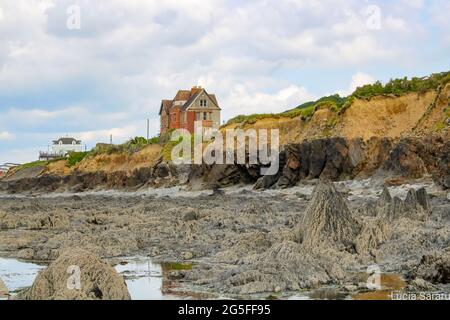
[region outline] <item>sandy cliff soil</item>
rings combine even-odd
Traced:
[[[76,171],[81,174],[102,171],[107,173],[118,172],[124,172],[129,174],[138,169],[145,167],[150,167],[154,165],[158,159],[162,148],[158,145],[154,144],[147,146],[138,152],[131,154],[122,153],[120,154],[101,154],[86,158],[78,164],[70,168],[66,165],[66,161],[64,160],[48,164],[42,174],[67,176]]]
[[[243,129],[276,128],[280,130],[280,144],[284,144],[300,142],[306,139],[314,139],[335,136],[347,138],[361,138],[368,140],[373,137],[397,138],[407,136],[438,134],[447,134],[450,126],[449,118],[450,96],[450,83],[438,90],[432,90],[425,93],[410,93],[399,97],[393,96],[379,96],[366,100],[357,99],[345,110],[339,114],[327,109],[317,110],[310,120],[303,120],[299,117],[293,118],[268,118],[256,121],[256,123],[243,125]],[[238,123],[223,128],[225,129],[239,127]]]

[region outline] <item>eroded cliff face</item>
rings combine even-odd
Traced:
[[[435,100],[437,95],[437,91],[430,91],[424,94],[411,93],[400,97],[382,96],[372,98],[368,101],[364,100],[355,100],[353,104],[343,113],[333,131],[334,134],[349,138],[362,138],[366,141],[372,137],[383,137],[396,138],[406,134],[411,134],[416,125],[426,112],[428,108]]]
[[[366,100],[357,99],[347,108],[338,113],[328,109],[317,110],[310,119],[277,117],[260,120],[253,124],[240,125],[234,124],[223,128],[228,129],[239,127],[245,129],[258,129],[263,128],[280,130],[280,144],[284,145],[303,141],[328,137],[361,138],[366,141],[374,137],[397,138],[409,136],[421,136],[439,134],[449,137],[450,119],[450,83],[442,87],[423,93],[411,93],[400,96],[379,96]]]
[[[235,124],[222,129],[242,128],[247,129],[280,129],[280,169],[277,175],[260,177],[260,165],[197,165],[178,167],[162,160],[160,146],[152,145],[132,154],[103,154],[86,158],[73,168],[68,168],[64,161],[52,163],[44,167],[23,170],[7,177],[0,184],[0,189],[15,193],[33,190],[54,191],[80,191],[98,189],[134,189],[145,186],[166,187],[187,183],[192,189],[217,188],[239,184],[255,184],[255,188],[283,188],[292,186],[303,180],[322,178],[334,180],[375,178],[386,183],[396,184],[428,175],[433,176],[435,182],[445,188],[450,188],[450,83],[422,94],[412,93],[398,97],[390,96],[380,96],[367,100],[356,100],[346,109],[338,113],[327,108],[317,110],[310,119],[292,118],[262,119],[251,125],[240,126]]]

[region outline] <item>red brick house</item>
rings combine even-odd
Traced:
[[[159,113],[160,117],[160,130],[162,134],[172,129],[185,129],[192,133],[194,132],[194,123],[197,121],[202,121],[202,126],[206,128],[214,128],[218,129],[220,126],[220,115],[221,109],[219,106],[215,95],[207,93],[204,88],[195,86],[190,90],[179,90],[175,97],[171,100],[162,100]]]

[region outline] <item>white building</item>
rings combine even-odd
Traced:
[[[61,156],[65,156],[70,152],[81,152],[83,151],[83,147],[81,141],[71,137],[64,137],[53,141],[53,145],[51,146],[51,150],[53,154],[59,155]]]

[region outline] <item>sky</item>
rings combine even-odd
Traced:
[[[150,118],[150,134],[155,137],[159,130],[158,113],[161,99],[172,99],[178,90],[201,85],[210,93],[215,93],[222,109],[222,121],[241,114],[280,112],[325,95],[334,94],[348,95],[358,86],[379,80],[385,82],[392,78],[418,76],[450,70],[450,0],[399,0],[395,1],[323,0],[90,0],[0,0],[0,164],[7,162],[22,163],[37,160],[39,150],[46,150],[53,139],[68,135],[81,139],[89,150],[98,142],[108,142],[111,133],[115,143],[121,143],[133,136],[146,136],[146,119]]]

